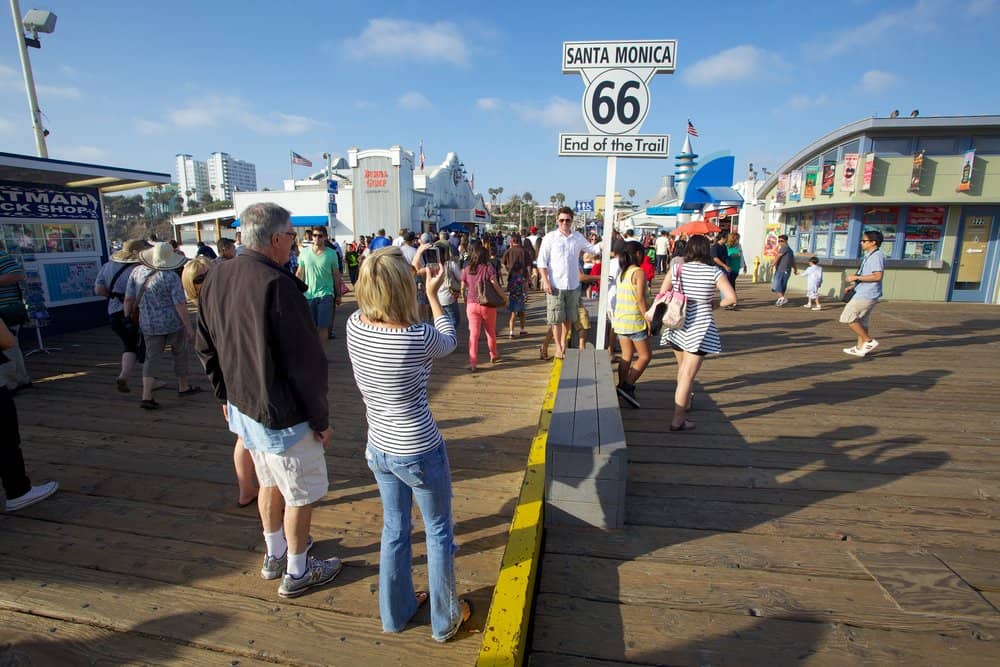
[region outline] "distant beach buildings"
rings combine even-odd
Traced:
[[[208,196],[213,201],[232,201],[233,193],[239,191],[253,191],[257,190],[256,168],[253,163],[237,159],[224,152],[213,152],[207,162],[194,159],[191,154],[177,154],[175,168],[178,190],[184,201],[184,211],[190,210],[192,204],[205,201]]]

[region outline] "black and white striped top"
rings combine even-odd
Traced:
[[[688,352],[720,353],[722,349],[720,336],[713,316],[711,303],[718,290],[716,282],[725,275],[718,266],[697,262],[685,263],[679,262],[671,266],[671,277],[672,289],[676,290],[678,285],[677,275],[678,267],[683,267],[681,278],[682,291],[688,298],[684,328],[676,330],[665,330],[661,337],[661,345],[674,345]]]
[[[368,442],[380,450],[395,456],[412,456],[432,450],[443,441],[429,407],[427,386],[434,359],[446,356],[456,348],[457,339],[454,326],[447,316],[438,317],[433,324],[419,323],[404,329],[385,328],[363,322],[360,311],[354,311],[347,323],[347,345],[355,379],[367,409]]]

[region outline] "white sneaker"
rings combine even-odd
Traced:
[[[818,305],[813,307],[810,309],[814,311],[818,311],[822,310],[822,307]]]
[[[843,348],[843,352],[855,356],[862,357],[866,356],[867,352],[864,348],[859,348],[854,346],[849,348]]]
[[[807,309],[812,308],[811,304],[809,303],[807,303],[802,306],[802,307]]]
[[[879,344],[878,340],[872,339],[863,345],[863,348],[866,353],[873,351]]]
[[[788,299],[784,297],[780,297],[775,303],[776,306],[784,306],[788,301]]]
[[[12,499],[8,499],[6,503],[6,511],[14,511],[22,509],[45,499],[54,494],[58,487],[58,482],[51,481],[46,483],[33,487],[26,493],[19,497]]]

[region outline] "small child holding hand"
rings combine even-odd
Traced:
[[[807,282],[807,286],[806,290],[807,296],[807,303],[802,307],[817,311],[821,310],[819,299],[819,290],[822,284],[823,271],[819,264],[819,260],[816,256],[809,259],[809,265],[804,272]]]

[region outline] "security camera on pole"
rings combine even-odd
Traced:
[[[559,134],[558,155],[570,157],[607,157],[607,165],[602,254],[601,285],[607,285],[610,266],[610,242],[614,221],[614,198],[617,157],[669,158],[669,135],[642,135],[638,133],[648,113],[650,99],[648,83],[658,73],[672,74],[675,69],[677,41],[673,40],[643,40],[622,42],[563,42],[563,74],[579,72],[586,86],[582,101],[583,114],[590,134]],[[607,289],[601,289],[600,294],[596,347],[604,348],[606,343]]]

